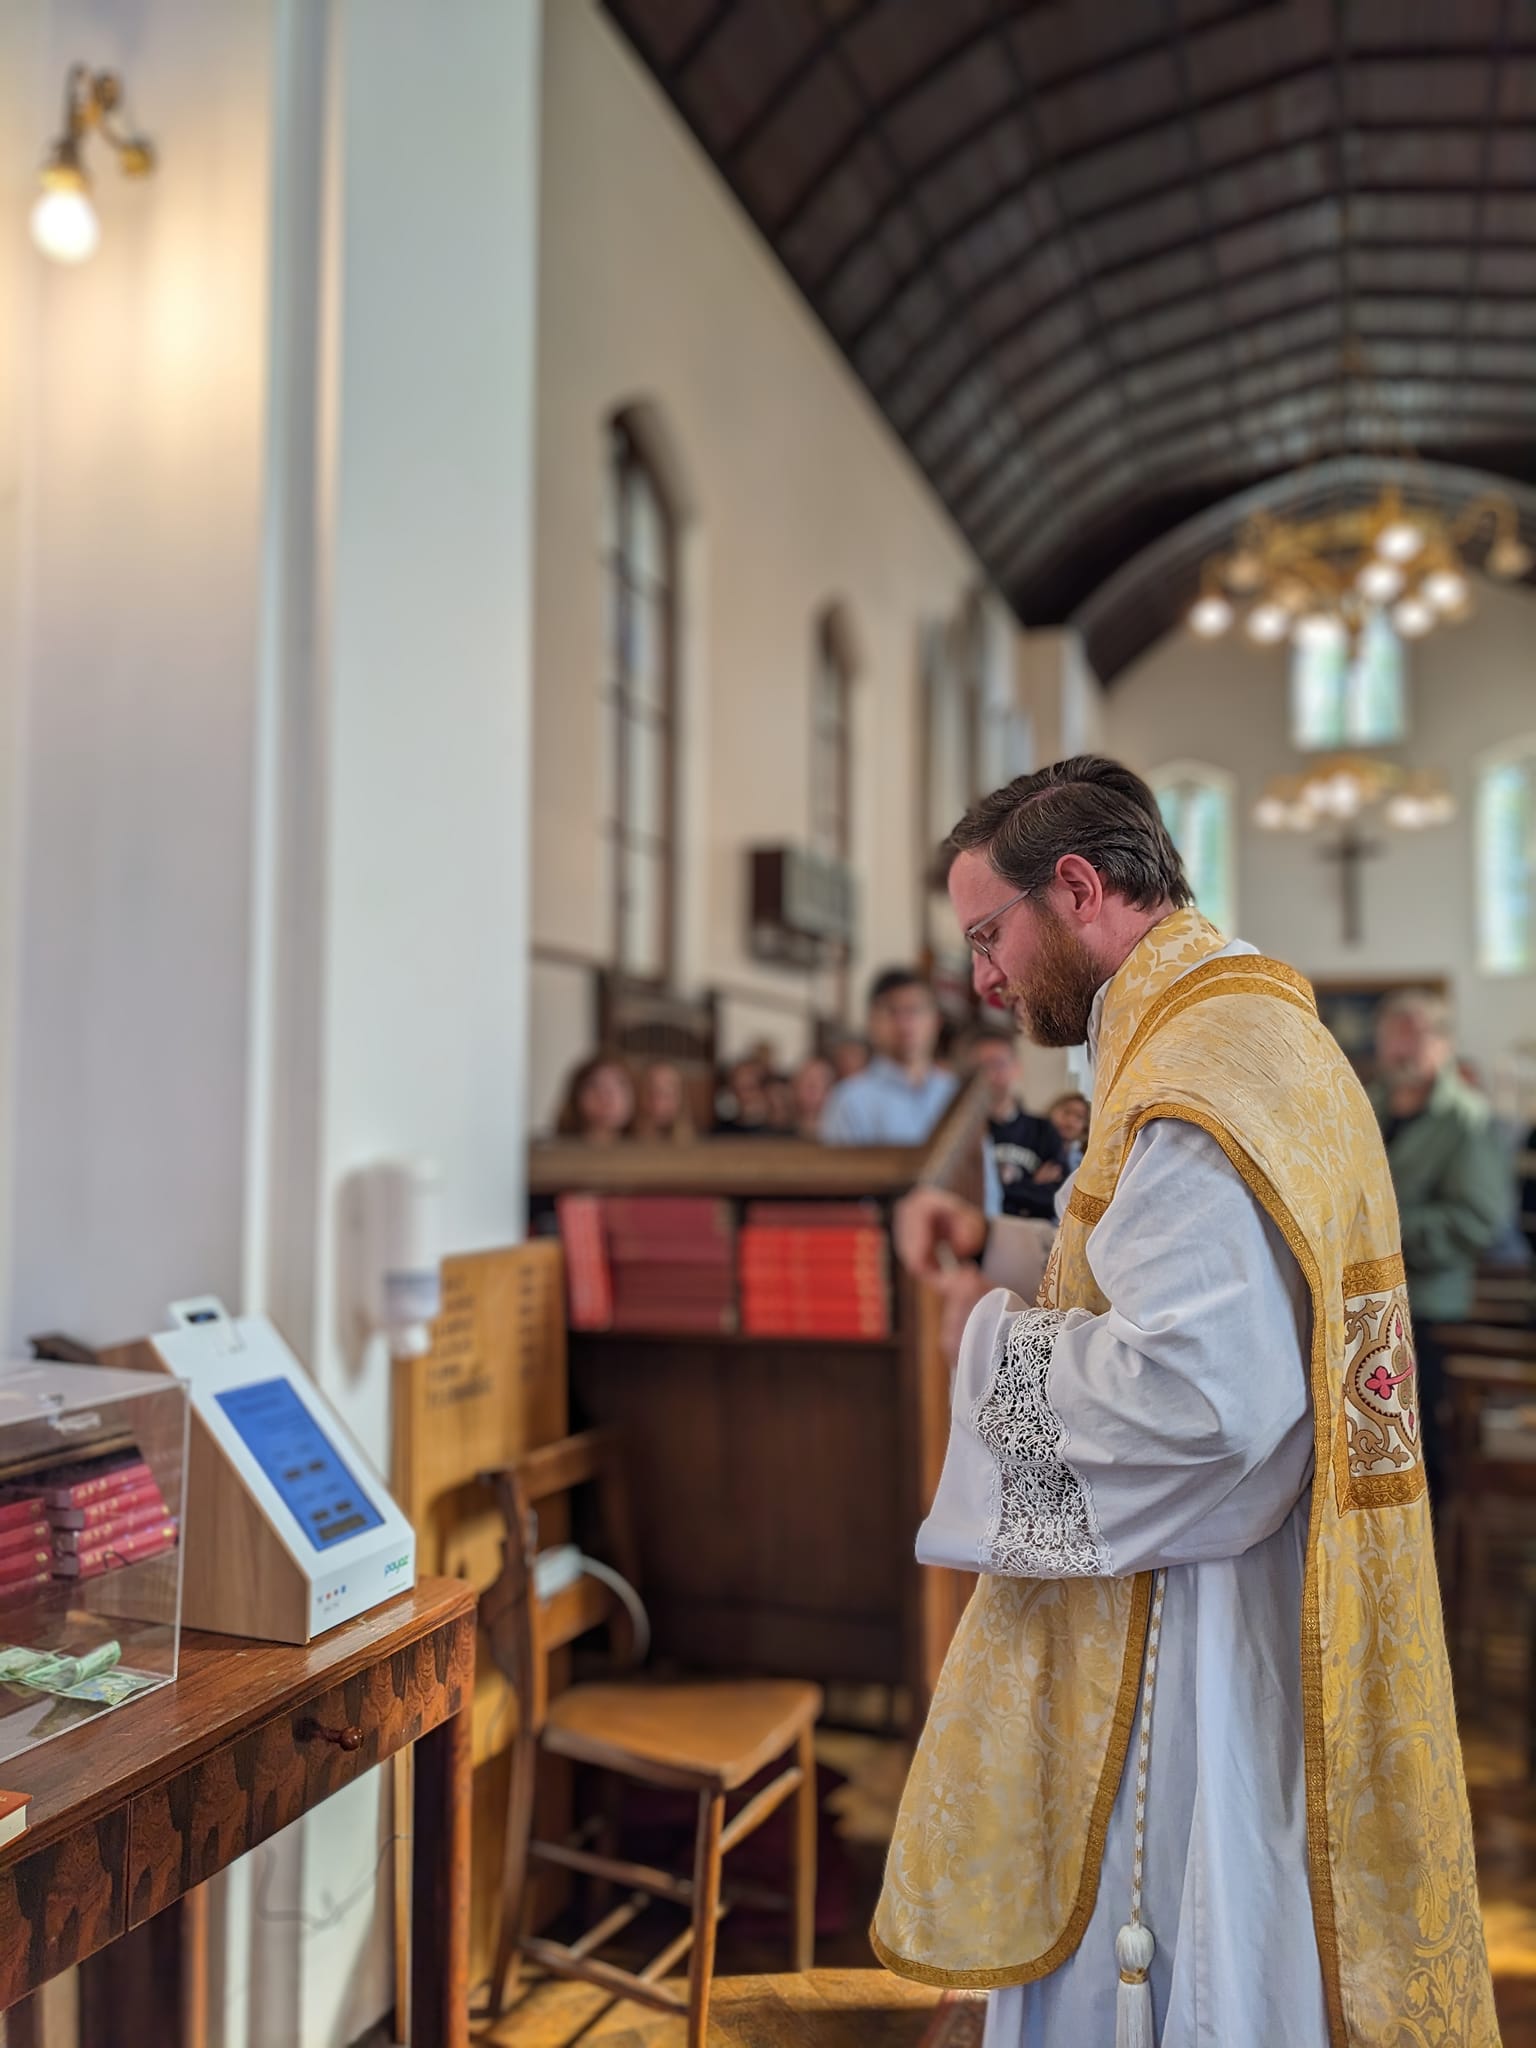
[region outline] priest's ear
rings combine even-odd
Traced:
[[[1096,923],[1103,909],[1105,890],[1102,876],[1087,858],[1079,854],[1071,853],[1062,856],[1056,863],[1053,880],[1045,894],[1057,913],[1082,927]]]

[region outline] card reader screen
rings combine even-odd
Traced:
[[[222,1393],[214,1397],[317,1551],[324,1550],[345,1539],[381,1525],[384,1518],[334,1450],[333,1446],[287,1378],[275,1377]]]

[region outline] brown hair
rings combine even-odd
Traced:
[[[558,1136],[583,1137],[586,1129],[580,1106],[581,1094],[594,1075],[604,1068],[612,1068],[623,1074],[633,1093],[633,1083],[623,1060],[615,1056],[600,1053],[591,1056],[577,1066],[568,1079],[555,1128]]]
[[[669,1060],[655,1060],[648,1063],[642,1072],[635,1090],[637,1109],[629,1134],[637,1138],[678,1142],[691,1142],[696,1135],[686,1077],[676,1062]],[[645,1098],[648,1080],[660,1068],[676,1073],[679,1083],[680,1101],[677,1115],[670,1129],[664,1132],[658,1131]]]
[[[1184,867],[1148,785],[1132,771],[1103,757],[1084,755],[1065,760],[1014,781],[977,802],[956,825],[946,848],[950,858],[963,851],[981,852],[994,870],[1018,890],[1033,893],[1048,886],[1062,857],[1076,853],[1098,870],[1106,889],[1124,897],[1133,908],[1151,910],[1166,901],[1179,908],[1194,901]]]

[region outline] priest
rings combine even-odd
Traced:
[[[950,1442],[919,1558],[981,1575],[943,1669],[903,1799],[872,1938],[887,1967],[926,1983],[989,1988],[988,2048],[1428,2048],[1498,2048],[1435,1571],[1396,1206],[1373,1111],[1296,971],[1216,932],[1199,914],[1149,788],[1117,763],[1085,756],[1019,779],[978,804],[955,829],[949,886],[982,996],[1007,1002],[1042,1045],[1087,1045],[1095,1076],[1092,1132],[1082,1166],[1060,1192],[1058,1245],[1034,1306],[1010,1291],[1009,1226],[942,1192],[918,1191],[897,1217],[901,1256],[943,1291],[958,1344]]]

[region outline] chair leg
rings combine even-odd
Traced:
[[[792,1970],[804,1973],[814,1968],[819,1806],[813,1729],[807,1727],[798,1737],[797,1758],[803,1780],[795,1796],[793,1873]]]
[[[538,1743],[520,1734],[514,1740],[511,1753],[511,1774],[505,1831],[500,1915],[496,1953],[490,1981],[489,2014],[499,2019],[517,1985],[521,1964],[520,1942],[525,1918],[529,1842],[532,1830]]]
[[[722,1863],[721,1842],[725,1803],[723,1794],[700,1793],[694,1869],[693,1912],[693,1941],[690,1958],[687,2048],[705,2048],[717,1929]]]

